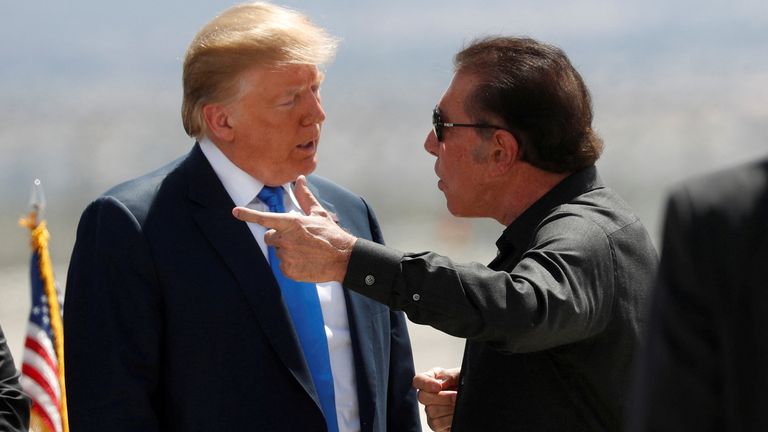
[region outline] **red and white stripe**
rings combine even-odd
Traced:
[[[23,360],[21,382],[25,392],[31,397],[33,415],[37,415],[42,422],[47,425],[51,432],[62,432],[62,421],[60,413],[61,399],[61,390],[58,375],[58,362],[52,342],[45,331],[32,322],[28,322],[27,335]]]

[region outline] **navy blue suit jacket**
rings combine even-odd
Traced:
[[[296,335],[269,266],[246,224],[230,215],[234,205],[197,144],[187,156],[158,171],[116,187],[87,207],[80,222],[67,280],[65,321],[65,346],[69,417],[72,431],[326,431],[326,427],[313,384]],[[403,315],[353,292],[344,290],[352,341],[362,431],[420,431],[417,405],[411,383],[414,372],[410,344]],[[320,177],[309,176],[310,186],[326,209],[338,215],[340,225],[357,236],[382,242],[376,218],[362,199]]]

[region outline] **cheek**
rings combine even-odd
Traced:
[[[440,159],[441,163],[448,174],[455,178],[461,178],[465,176],[469,169],[468,162],[466,155],[456,152],[451,153],[445,153],[443,157]]]
[[[284,134],[268,133],[270,134],[262,134],[261,136],[257,135],[255,139],[260,140],[263,142],[262,150],[263,149],[264,158],[277,160],[290,158],[293,146],[289,146],[288,140]]]

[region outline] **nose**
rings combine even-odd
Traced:
[[[312,97],[310,98],[308,110],[303,119],[302,125],[306,126],[310,126],[316,124],[320,124],[324,121],[326,117],[320,98],[319,94],[311,93]]]
[[[425,150],[430,154],[437,157],[438,147],[439,149],[439,143],[435,134],[434,130],[430,130],[425,140],[424,145]]]

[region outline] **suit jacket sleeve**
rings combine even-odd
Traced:
[[[420,432],[421,428],[416,393],[412,385],[412,380],[415,373],[413,365],[412,350],[404,314],[397,311],[390,311],[390,356],[389,387],[387,403],[387,430],[393,432],[407,431]],[[385,243],[380,228],[372,209],[368,208],[369,222],[373,241],[380,244]]]
[[[404,254],[393,249],[358,239],[353,251],[344,283],[349,288],[398,310],[404,310],[413,322],[430,325],[453,336],[485,341],[501,351],[512,352],[535,351],[574,342],[598,333],[604,328],[611,314],[614,295],[614,260],[608,239],[602,229],[583,217],[555,217],[538,232],[533,245],[512,268],[498,271],[478,263],[458,264],[446,257],[430,252]]]
[[[649,323],[646,344],[640,355],[633,399],[631,430],[643,431],[648,430],[694,430],[698,431],[719,430],[717,415],[725,409],[716,396],[718,392],[716,378],[720,368],[716,334],[719,323],[719,314],[713,309],[720,303],[709,268],[720,264],[708,250],[712,243],[717,243],[719,235],[717,226],[701,226],[686,188],[673,194],[667,205],[659,278],[651,299]]]
[[[162,325],[160,317],[160,299],[157,291],[158,285],[147,243],[143,237],[140,223],[128,208],[114,198],[103,197],[91,204],[85,211],[80,221],[68,275],[64,318],[66,375],[70,426],[73,431],[158,431],[158,420],[156,410]]]
[[[0,430],[9,432],[26,431],[28,426],[30,407],[30,403],[28,398],[22,391],[19,381],[19,374],[15,367],[10,351],[8,348],[2,329],[0,327]]]

